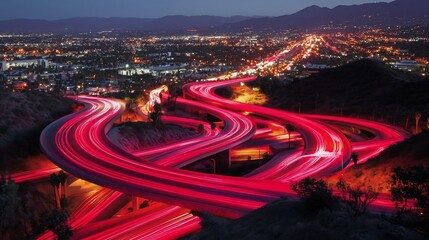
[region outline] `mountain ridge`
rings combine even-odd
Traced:
[[[189,29],[206,29],[249,19],[249,17],[239,16],[225,17],[211,16],[207,15],[195,16],[172,15],[155,19],[130,17],[125,18],[117,17],[106,18],[92,17],[79,17],[64,19],[53,20],[33,19],[17,19],[0,21],[0,33],[42,33],[51,32],[55,33],[72,32],[92,32],[113,30],[124,31],[185,31]]]
[[[305,8],[295,13],[276,17],[249,17],[241,16],[223,17],[206,15],[194,16],[172,15],[154,19],[129,17],[125,18],[117,17],[108,18],[86,17],[79,17],[59,20],[23,19],[6,20],[0,21],[0,33],[41,33],[51,32],[55,33],[72,32],[93,32],[110,30],[121,31],[166,32],[184,32],[191,29],[203,31],[215,31],[219,32],[234,31],[239,31],[244,29],[265,30],[300,29],[311,29],[330,25],[356,27],[355,26],[387,27],[392,26],[408,26],[420,24],[429,24],[429,0],[397,0],[390,2],[367,3],[358,5],[340,5],[333,8],[321,7],[314,5]]]
[[[392,2],[367,3],[358,5],[340,5],[333,8],[321,7],[313,5],[306,8],[293,14],[280,16],[271,18],[266,18],[257,20],[251,19],[229,25],[227,28],[232,29],[252,28],[261,30],[264,29],[287,29],[314,28],[326,25],[371,26],[377,26],[384,27],[397,25],[402,26],[421,24],[429,24],[429,15],[425,9],[429,9],[429,1],[425,0],[397,0]]]

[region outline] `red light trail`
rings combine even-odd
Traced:
[[[365,120],[317,115],[302,115],[264,107],[240,103],[219,97],[214,93],[215,89],[242,82],[254,81],[256,77],[247,77],[232,80],[194,83],[183,86],[185,99],[177,98],[177,105],[182,108],[196,110],[216,117],[222,121],[222,128],[210,129],[210,125],[199,120],[164,115],[163,120],[195,128],[202,123],[205,130],[196,137],[164,146],[128,153],[109,141],[106,135],[115,121],[125,109],[124,105],[116,100],[81,96],[77,100],[86,105],[81,111],[65,117],[49,125],[41,134],[41,146],[46,155],[61,168],[83,179],[120,192],[105,190],[97,196],[103,204],[87,211],[78,211],[73,214],[72,227],[77,229],[77,236],[93,239],[99,238],[175,238],[198,229],[199,218],[189,213],[189,209],[207,211],[224,217],[237,218],[282,196],[295,197],[289,187],[289,183],[307,177],[321,177],[340,170],[348,165],[352,151],[361,153],[364,161],[392,144],[404,139],[408,134],[401,130],[387,125]],[[287,123],[293,125],[304,142],[304,146],[291,153],[279,153],[269,162],[242,178],[186,171],[179,168],[204,158],[240,145],[253,138],[258,133],[258,138],[271,131],[264,129],[257,129],[257,122],[281,126]],[[107,229],[102,229],[101,222],[84,226],[97,217],[100,212],[105,210],[111,202],[123,195],[121,192],[165,203],[171,206],[159,203],[132,214],[124,221],[112,219],[103,222],[112,226]],[[370,140],[351,143],[335,124],[365,129],[376,136]],[[278,57],[273,56],[267,62],[275,61]],[[87,204],[81,207],[86,210]],[[289,50],[280,53],[286,54]]]

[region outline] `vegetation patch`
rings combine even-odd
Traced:
[[[268,95],[269,99],[267,106],[296,112],[315,113],[361,117],[387,122],[401,126],[411,130],[415,130],[415,113],[421,113],[420,128],[425,128],[426,121],[429,116],[429,95],[427,91],[429,87],[429,79],[393,69],[382,62],[366,59],[362,59],[334,69],[326,69],[305,79],[295,79],[291,84],[274,77],[261,77],[251,85],[260,87],[262,92]]]
[[[404,141],[391,146],[382,152],[376,157],[369,160],[364,164],[354,166],[343,171],[327,177],[325,179],[331,187],[342,178],[346,180],[354,187],[361,186],[367,188],[371,187],[376,191],[382,193],[389,193],[391,180],[390,176],[393,174],[393,169],[399,167],[407,167],[415,165],[419,165],[429,167],[429,131],[423,131],[421,134],[415,135]]]
[[[0,172],[11,171],[15,169],[20,169],[22,166],[20,162],[26,157],[33,156],[40,154],[40,147],[39,138],[42,131],[47,125],[60,117],[73,112],[73,100],[37,92],[28,92],[26,93],[0,93]]]
[[[128,122],[115,126],[108,134],[111,141],[122,148],[128,151],[135,151],[164,144],[168,144],[192,137],[198,134],[195,130],[181,127],[177,125],[161,124],[157,127],[154,123],[140,122]]]

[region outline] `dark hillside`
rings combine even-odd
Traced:
[[[44,127],[56,119],[72,112],[73,110],[72,106],[73,100],[36,92],[29,93],[0,93],[0,166],[1,164],[0,173],[12,166],[18,165],[16,160],[40,153],[39,140],[40,134]]]
[[[206,219],[202,222],[203,230],[184,239],[253,239],[257,240],[268,239],[318,240],[323,239],[341,240],[346,239],[366,239],[370,240],[383,239],[424,239],[423,237],[403,227],[391,223],[379,216],[365,215],[355,219],[348,213],[342,209],[333,210],[332,212],[326,209],[316,212],[308,212],[301,201],[297,202],[278,200],[263,207],[237,220],[228,222],[216,220],[215,218],[207,222]]]
[[[332,8],[321,7],[313,5],[293,14],[276,17],[255,19],[251,19],[224,26],[224,28],[235,29],[251,28],[260,30],[265,29],[277,30],[280,29],[307,29],[316,28],[325,25],[358,26],[375,26],[379,27],[396,26],[408,26],[420,24],[429,24],[429,16],[426,11],[429,7],[429,1],[425,0],[395,0],[397,1],[368,3],[357,5],[352,5],[346,6],[342,5]]]
[[[416,112],[422,112],[422,121],[428,117],[429,109],[429,79],[395,70],[384,64],[374,60],[364,59],[333,69],[328,69],[304,79],[298,79],[286,86],[281,86],[273,80],[261,79],[258,84],[262,85],[261,90],[270,97],[269,106],[294,111],[298,110],[297,106],[301,103],[301,111],[308,113],[317,113],[363,117],[387,121],[391,123],[403,126],[407,116],[413,118]]]

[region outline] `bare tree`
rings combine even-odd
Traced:
[[[427,213],[429,210],[429,167],[419,166],[412,166],[406,168],[398,167],[394,168],[391,177],[391,188],[392,202],[394,200],[397,211],[397,216],[400,220],[404,213],[415,213],[418,215],[421,213]]]
[[[378,193],[373,191],[371,186],[364,190],[359,187],[353,188],[342,179],[341,179],[336,185],[341,194],[341,198],[347,207],[353,212],[354,216],[360,216],[366,213],[368,206],[377,199]]]

